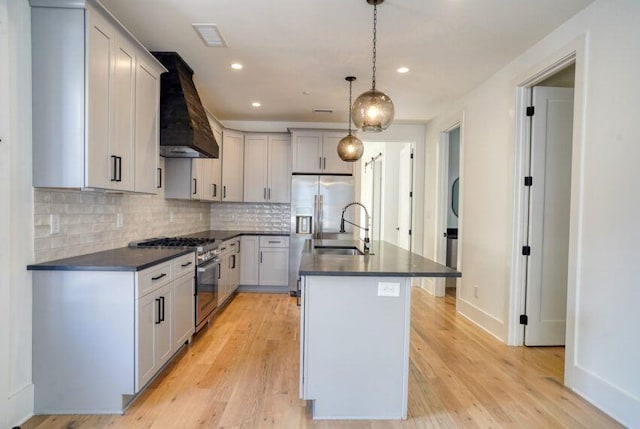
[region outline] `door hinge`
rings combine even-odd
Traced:
[[[531,251],[531,250],[530,246],[523,246],[522,249],[522,255],[527,256],[529,256]]]
[[[535,111],[535,107],[533,106],[528,106],[526,109],[526,116],[528,117],[530,117],[534,116]]]
[[[526,176],[524,179],[524,185],[528,187],[532,186],[532,182],[533,180],[532,176]]]
[[[528,325],[528,316],[523,314],[519,316],[519,323],[522,325]]]

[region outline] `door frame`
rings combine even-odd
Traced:
[[[434,254],[438,263],[446,265],[447,237],[443,235],[447,228],[449,184],[449,133],[457,128],[460,128],[459,149],[459,173],[458,216],[458,234],[457,271],[462,271],[462,253],[461,248],[463,233],[463,228],[464,158],[464,111],[455,119],[448,122],[448,126],[441,130],[436,151],[437,162],[436,211],[436,234]],[[446,278],[435,278],[433,295],[437,297],[444,297],[446,288]],[[460,294],[461,278],[456,278],[456,295]]]
[[[528,143],[530,132],[530,125],[525,113],[530,95],[530,89],[547,78],[570,65],[575,63],[574,110],[573,114],[571,192],[567,297],[565,363],[565,385],[569,386],[573,385],[573,375],[576,327],[576,307],[580,281],[579,250],[582,237],[582,218],[584,199],[584,186],[585,116],[584,112],[586,105],[586,39],[583,35],[561,49],[545,61],[530,68],[528,72],[514,81],[515,92],[514,165],[513,188],[514,198],[510,285],[508,329],[507,344],[515,346],[524,346],[524,326],[519,324],[519,315],[524,314],[526,290],[526,256],[522,255],[521,249],[525,242],[528,225],[525,214],[528,213],[528,201],[523,179],[529,163]]]

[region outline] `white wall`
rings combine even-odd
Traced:
[[[10,427],[23,421],[31,415],[33,410],[33,388],[31,374],[31,277],[25,268],[33,259],[33,242],[32,219],[31,154],[30,12],[27,0],[0,0],[0,140],[0,236],[0,427]]]
[[[581,139],[575,152],[577,169],[573,183],[576,192],[572,202],[572,262],[570,272],[565,383],[629,427],[640,427],[640,342],[638,338],[640,290],[640,268],[637,245],[640,235],[640,193],[634,173],[640,158],[640,130],[637,126],[640,64],[640,26],[640,3],[636,0],[598,0],[531,48],[466,96],[443,109],[441,114],[430,123],[428,134],[426,192],[428,199],[435,188],[435,150],[440,133],[457,120],[463,119],[462,140],[462,280],[458,310],[506,342],[509,315],[512,221],[514,206],[515,88],[576,46],[585,45],[584,52],[578,52],[577,71],[577,100],[584,108],[575,114],[585,120],[573,130]],[[425,231],[425,253],[432,252],[436,230]],[[433,210],[435,200],[425,202],[425,211]],[[472,285],[479,285],[479,297],[474,299]]]

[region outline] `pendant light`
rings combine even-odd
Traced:
[[[384,93],[376,89],[376,53],[377,31],[377,5],[382,4],[384,0],[366,0],[368,4],[374,5],[373,29],[372,82],[372,89],[363,93],[357,98],[352,107],[353,121],[357,128],[361,129],[366,132],[380,132],[388,128],[394,117],[394,106],[392,100]]]
[[[357,137],[352,135],[351,125],[352,121],[351,115],[352,95],[352,83],[357,78],[353,76],[349,76],[344,79],[349,82],[349,128],[348,135],[342,138],[339,142],[337,148],[337,152],[339,156],[343,161],[354,162],[358,160],[362,157],[364,149],[363,142]]]

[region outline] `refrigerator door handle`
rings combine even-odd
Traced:
[[[314,195],[314,202],[313,223],[313,229],[312,233],[314,238],[318,238],[318,195]]]
[[[319,238],[322,239],[324,215],[324,200],[323,195],[319,195],[319,217],[318,222],[319,220],[318,230]]]

